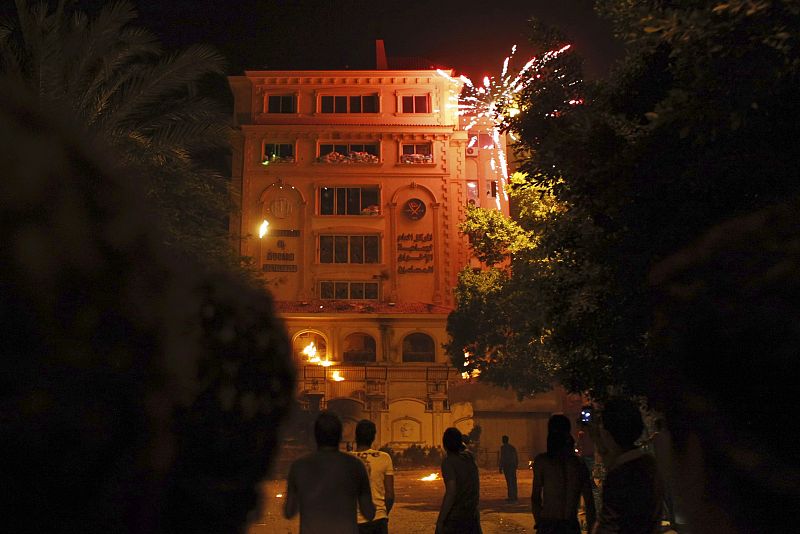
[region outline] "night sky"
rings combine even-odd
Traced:
[[[407,0],[139,0],[134,2],[140,12],[140,23],[156,33],[168,49],[179,48],[198,42],[211,43],[227,57],[231,74],[240,74],[243,70],[276,69],[375,68],[374,40],[384,38],[387,56],[422,57],[437,66],[451,67],[474,78],[486,74],[497,74],[512,45],[518,44],[520,64],[531,55],[527,43],[527,19],[532,15],[563,30],[571,39],[585,61],[586,78],[596,78],[603,75],[621,54],[622,46],[612,40],[609,25],[592,13],[591,0],[507,0],[503,1]],[[98,0],[83,0],[82,5],[98,4]]]
[[[623,45],[613,40],[609,24],[595,16],[591,0],[203,0],[131,0],[140,14],[138,24],[154,31],[168,51],[203,42],[213,45],[227,58],[229,74],[240,74],[245,70],[276,69],[375,69],[374,40],[383,38],[388,56],[424,58],[427,65],[452,68],[477,80],[484,75],[498,75],[503,61],[515,43],[519,47],[515,66],[520,67],[534,53],[527,43],[528,19],[533,16],[564,31],[584,60],[585,78],[601,78],[623,54]],[[92,13],[107,2],[103,0],[73,0],[78,8]],[[0,1],[0,17],[14,16],[15,10],[13,1]]]

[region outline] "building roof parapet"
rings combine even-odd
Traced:
[[[354,83],[386,83],[409,84],[431,83],[449,80],[439,74],[439,70],[435,69],[403,70],[340,70],[245,70],[245,75],[231,78],[242,78],[270,80],[270,83],[314,85],[329,83],[346,83],[350,80]],[[452,77],[455,72],[451,69],[441,69]],[[375,80],[366,82],[364,80]]]
[[[280,314],[297,314],[344,313],[367,314],[449,314],[453,308],[432,303],[416,302],[400,302],[396,303],[390,302],[374,301],[330,300],[315,299],[306,301],[275,301],[275,311]]]
[[[257,122],[238,125],[243,130],[263,130],[267,127],[276,127],[287,129],[309,127],[309,131],[317,133],[321,127],[328,129],[336,128],[338,133],[344,134],[349,133],[347,128],[370,128],[369,132],[352,132],[353,135],[373,134],[396,135],[403,135],[409,132],[398,132],[396,128],[415,129],[435,130],[437,135],[447,136],[459,130],[457,125],[450,125],[418,123],[340,123],[303,121],[296,119],[290,122],[262,122],[258,119],[268,114],[261,114],[256,117]],[[426,131],[420,134],[431,133]]]

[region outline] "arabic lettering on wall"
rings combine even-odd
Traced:
[[[298,272],[298,265],[295,263],[296,259],[295,252],[286,252],[287,245],[285,239],[279,239],[274,243],[280,251],[275,251],[268,249],[264,256],[264,260],[268,262],[281,262],[283,263],[263,263],[262,268],[263,272]],[[299,237],[299,230],[273,230],[270,237],[278,236],[285,237]],[[287,264],[282,262],[291,262],[291,264]]]
[[[421,233],[414,234],[410,233],[404,233],[397,236],[397,259],[398,265],[397,270],[398,274],[423,273],[433,273],[433,236],[430,232],[425,234]]]

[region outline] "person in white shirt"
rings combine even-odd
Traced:
[[[372,421],[364,419],[358,422],[355,430],[356,440],[356,450],[352,454],[361,459],[364,463],[369,476],[372,498],[376,510],[374,519],[370,521],[358,511],[358,526],[359,534],[388,534],[388,515],[394,503],[393,464],[390,456],[386,453],[371,448],[376,434],[376,427]]]

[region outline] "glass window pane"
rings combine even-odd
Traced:
[[[275,154],[275,145],[273,144],[265,144],[264,151],[264,157],[265,159],[269,158],[273,155]]]
[[[347,155],[349,151],[348,146],[349,145],[343,144],[335,144],[334,147],[335,151],[339,153],[340,154]]]
[[[379,241],[378,236],[364,236],[364,263],[379,263]]]
[[[333,101],[333,96],[321,96],[321,113],[333,113],[334,108]]]
[[[364,145],[362,144],[350,144],[348,149],[352,152],[364,152]]]
[[[428,103],[427,96],[414,96],[414,111],[417,113],[428,113]]]
[[[282,144],[278,146],[280,146],[279,155],[283,157],[287,157],[292,156],[294,155],[293,151],[294,145],[292,144]]]
[[[360,192],[360,188],[347,188],[347,209],[346,213],[350,215],[358,215],[361,213]]]
[[[378,300],[378,283],[365,283],[365,294],[364,298],[367,299]]]
[[[333,188],[323,187],[320,192],[320,213],[323,215],[334,215],[334,202],[335,194]]]
[[[361,96],[350,96],[350,113],[359,113],[362,111],[361,100]]]
[[[379,208],[380,203],[379,198],[379,189],[376,187],[372,187],[368,188],[361,188],[361,199],[362,209],[374,206],[375,207]]]
[[[402,113],[413,113],[414,109],[414,96],[402,96]]]
[[[342,215],[346,214],[346,188],[336,188],[336,215]]]
[[[348,282],[335,282],[335,286],[334,295],[336,299],[345,299],[349,298],[348,291]]]
[[[350,263],[364,263],[364,236],[350,236]]]
[[[431,153],[431,145],[429,144],[420,144],[415,146],[416,153],[426,155],[430,155]]]
[[[378,109],[377,108],[377,95],[371,95],[363,97],[363,113],[377,113]]]
[[[320,144],[319,153],[320,157],[328,154],[332,152],[334,148],[335,147],[331,144]]]
[[[345,96],[335,96],[334,100],[335,106],[335,113],[347,113],[347,102],[348,98]]]
[[[374,362],[376,359],[376,344],[374,339],[369,335],[358,333],[348,335],[345,339],[343,355],[344,362]]]
[[[403,341],[403,361],[410,362],[433,362],[435,359],[435,352],[433,340],[430,336],[420,333],[414,333],[406,337]]]
[[[379,156],[379,145],[377,144],[369,144],[364,146],[364,151],[370,154],[375,156]]]
[[[320,236],[320,263],[333,263],[333,236]]]
[[[356,282],[352,282],[350,285],[350,298],[355,299],[364,299],[364,283]]]
[[[415,145],[409,145],[407,144],[402,146],[402,153],[405,154],[414,154],[415,152]]]
[[[294,100],[294,96],[284,96],[282,104],[282,112],[287,113],[294,113],[295,111]]]
[[[475,206],[479,205],[479,198],[478,182],[473,180],[470,180],[466,182],[467,201],[469,205]]]
[[[334,236],[334,263],[347,263],[348,259],[348,236]]]
[[[334,298],[334,286],[333,282],[321,282],[320,287],[320,297],[323,299],[330,299]]]

